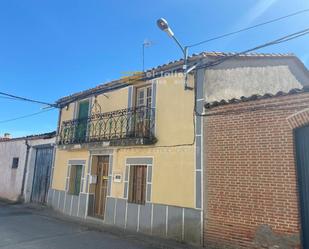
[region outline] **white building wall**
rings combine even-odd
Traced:
[[[25,169],[26,160],[27,148],[25,139],[13,139],[8,141],[4,141],[0,142],[0,198],[7,199],[12,201],[23,200],[29,203],[31,196],[33,179],[35,167],[36,153],[36,149],[40,146],[51,145],[55,145],[55,136],[54,138],[44,139],[34,139],[28,140],[29,149],[27,165]],[[19,157],[19,163],[17,169],[12,169],[12,162],[14,157]],[[24,174],[25,174],[25,179],[24,186],[23,195],[21,194]]]
[[[0,142],[0,198],[7,199],[13,201],[17,201],[21,195],[23,174],[24,174],[24,170],[26,155],[27,148],[25,144],[25,140],[24,139],[20,140],[14,140],[10,141]],[[14,157],[19,157],[19,162],[17,169],[12,169],[12,162]]]
[[[309,85],[309,74],[306,68],[295,58],[283,58],[254,57],[250,58],[244,57],[230,59],[216,67],[205,69],[205,80],[204,84],[205,88],[205,98],[206,102],[210,102],[223,100],[227,100],[244,96],[249,97],[254,94],[264,95],[265,93],[275,94],[280,91],[287,92],[294,88],[303,88],[303,86]]]

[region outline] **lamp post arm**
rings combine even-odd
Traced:
[[[185,58],[186,56],[187,58],[187,50],[186,52],[187,48],[188,47],[183,47],[176,37],[174,36],[175,35],[171,36],[176,43],[182,51],[182,52]]]
[[[188,52],[188,48],[186,45],[184,48],[174,35],[172,37],[173,39],[180,48],[182,50],[183,54],[184,63],[183,66],[184,76],[185,80],[184,78],[185,83],[184,81],[184,86],[185,90],[192,90],[193,88],[188,86],[188,77],[187,66]]]

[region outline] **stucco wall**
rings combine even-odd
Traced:
[[[158,79],[157,82],[156,109],[155,134],[158,140],[156,146],[160,146],[162,145],[166,146],[186,144],[191,144],[194,139],[193,110],[194,108],[194,91],[184,91],[184,78],[179,76],[174,77],[166,77]],[[188,81],[190,86],[193,86],[194,77],[190,76]]]
[[[85,171],[83,172],[88,172],[88,165],[89,151],[85,150],[66,151],[57,149],[56,151],[54,167],[53,172],[52,188],[58,190],[65,190],[66,179],[67,175],[68,164],[69,160],[86,160]]]
[[[294,88],[301,88],[305,85],[309,85],[309,76],[303,66],[299,65],[296,59],[282,58],[269,58],[253,58],[231,59],[215,67],[205,70],[205,88],[206,86],[205,97],[207,102],[218,101],[223,99],[228,100],[234,98],[239,98],[242,96],[248,97],[254,94],[258,94],[262,95],[266,93],[274,94],[280,91],[287,92]]]
[[[102,94],[97,97],[98,103],[101,107],[101,112],[109,112],[121,109],[127,108],[128,100],[128,87],[124,88],[123,88],[116,91],[105,93],[104,95]]]
[[[24,171],[25,162],[26,154],[26,150],[25,140],[13,140],[15,141],[0,142],[0,182],[1,186],[0,187],[0,198],[8,199],[14,201],[18,200],[21,194],[22,182]],[[13,157],[19,157],[19,162],[17,169],[12,169],[12,163]]]

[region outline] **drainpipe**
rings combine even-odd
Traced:
[[[20,200],[25,201],[24,196],[25,183],[27,171],[28,161],[29,153],[31,146],[29,144],[27,138],[25,141],[26,148],[27,146],[26,150],[26,154],[24,170],[23,174],[22,185],[21,189]]]

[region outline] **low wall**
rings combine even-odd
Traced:
[[[133,231],[139,232],[156,236],[169,238],[193,244],[201,244],[201,230],[202,212],[201,210],[164,205],[149,203],[142,205],[128,203],[126,199],[107,197],[104,223]],[[48,205],[61,212],[67,215],[73,216],[85,219],[92,213],[93,201],[93,195],[84,193],[80,193],[78,196],[70,195],[64,191],[50,189],[48,197]]]

